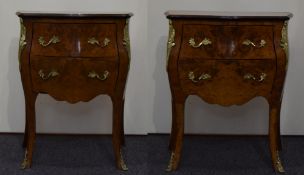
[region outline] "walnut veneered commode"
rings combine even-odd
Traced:
[[[130,63],[130,46],[128,26],[129,19],[133,13],[93,14],[86,14],[76,13],[68,14],[28,12],[17,12],[21,22],[21,32],[19,48],[19,53],[20,69],[26,104],[26,122],[24,142],[24,146],[26,149],[22,168],[29,168],[32,163],[33,148],[36,134],[35,125],[35,104],[36,98],[39,93],[46,93],[58,100],[73,103],[81,101],[88,101],[101,94],[106,94],[110,96],[113,103],[113,127],[112,134],[114,151],[117,165],[119,169],[127,170],[121,151],[121,147],[124,143],[123,114],[124,106],[124,91]]]
[[[253,98],[259,96],[266,98],[269,104],[270,109],[269,118],[269,136],[271,157],[274,169],[279,172],[285,172],[279,157],[279,150],[281,149],[280,134],[280,113],[282,97],[282,93],[288,62],[287,22],[293,15],[289,13],[250,13],[216,12],[174,11],[169,11],[165,13],[169,21],[169,32],[167,60],[167,69],[172,97],[172,125],[170,142],[171,156],[168,168],[169,171],[177,169],[180,160],[184,130],[184,107],[186,98],[190,95],[197,95],[207,102],[213,104],[218,104],[223,106],[238,105],[244,104]]]

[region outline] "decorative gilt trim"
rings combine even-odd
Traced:
[[[105,38],[102,43],[104,44],[102,46],[99,41],[94,37],[90,37],[92,38],[88,38],[88,43],[92,45],[96,45],[95,44],[101,47],[102,48],[108,46],[111,41],[109,38],[105,37]]]
[[[169,20],[169,35],[167,45],[167,63],[166,65],[168,66],[169,57],[171,52],[172,47],[176,46],[175,45],[175,40],[174,42],[175,34],[175,30],[172,24],[172,22],[173,21]]]
[[[19,64],[19,70],[21,67],[21,58],[22,52],[27,43],[26,42],[26,28],[23,23],[23,19],[21,17],[20,20],[20,33],[19,48],[18,56]]]
[[[106,70],[101,75],[96,72],[96,71],[93,70],[88,73],[88,78],[95,79],[95,78],[101,81],[102,81],[106,80],[109,76],[110,72]]]
[[[279,154],[279,151],[277,151],[276,154],[276,163],[275,161],[276,170],[281,173],[285,173],[284,167],[282,165]]]
[[[128,169],[124,161],[122,153],[122,151],[120,148],[120,165],[123,171],[127,171]]]
[[[129,63],[128,67],[130,67],[131,53],[130,48],[130,44],[129,29],[129,19],[126,19],[126,21],[124,29],[124,33],[123,44],[127,50],[129,59]]]
[[[213,44],[212,43],[212,42],[209,38],[205,38],[198,44],[197,45],[194,38],[190,38],[189,41],[189,45],[194,48],[198,48],[202,46],[205,46]]]
[[[175,153],[173,152],[172,151],[171,155],[168,166],[166,170],[168,172],[172,171],[173,166],[175,159]]]
[[[289,55],[288,40],[288,21],[285,21],[281,32],[281,42],[280,46],[282,47],[285,52],[286,56],[286,68],[287,68],[289,60]]]
[[[60,41],[59,37],[54,35],[55,36],[51,36],[53,37],[47,42],[45,41],[43,36],[40,36],[38,40],[39,44],[44,47],[46,47],[52,44],[55,44],[60,42]]]
[[[22,169],[26,169],[29,168],[29,162],[27,156],[28,156],[28,152],[26,148],[25,153],[25,155],[22,163],[20,168]]]

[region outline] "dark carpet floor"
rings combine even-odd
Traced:
[[[165,172],[166,167],[169,159],[168,145],[169,135],[130,136],[126,136],[126,147],[124,148],[125,158],[129,171],[123,172],[116,169],[114,165],[114,158],[110,136],[60,136],[38,135],[36,142],[32,169],[22,170],[19,169],[23,156],[22,139],[23,135],[0,134],[0,175],[270,175],[275,174],[271,166],[271,162],[268,147],[267,137],[243,137],[189,136],[185,136],[182,159],[180,166],[177,172],[169,173]],[[286,175],[304,175],[304,137],[283,137],[283,145],[282,160],[285,166]]]

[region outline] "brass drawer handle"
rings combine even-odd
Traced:
[[[42,36],[39,37],[38,41],[41,46],[46,47],[51,44],[55,44],[59,42],[60,42],[60,41],[59,37],[54,35],[46,44],[46,40],[45,42],[44,37]]]
[[[253,80],[258,82],[262,82],[266,79],[267,75],[266,73],[261,73],[260,76],[256,77],[253,75],[249,73],[246,74],[242,77],[246,80]]]
[[[202,80],[207,80],[212,78],[212,76],[211,75],[206,73],[202,73],[197,79],[197,81],[194,74],[194,72],[190,71],[192,72],[189,72],[188,76],[189,80],[193,81],[191,82],[197,83]]]
[[[42,69],[40,69],[38,73],[39,77],[43,80],[47,80],[51,78],[53,78],[60,75],[59,74],[56,70],[52,69],[54,70],[52,70],[47,74],[44,73]]]
[[[264,47],[266,45],[266,41],[262,39],[261,41],[260,39],[260,43],[258,45],[251,41],[251,40],[248,39],[244,41],[243,40],[242,44],[248,46],[250,46],[260,48]]]
[[[93,70],[94,71],[90,71],[88,74],[88,77],[93,79],[96,78],[102,81],[106,80],[108,77],[110,73],[106,70],[107,71],[104,71],[102,75],[100,75]]]
[[[88,43],[92,45],[96,45],[95,44],[101,47],[105,47],[109,45],[110,41],[111,42],[109,38],[106,37],[103,41],[101,46],[100,42],[94,37],[90,37],[92,38],[88,38]]]
[[[198,48],[202,46],[203,44],[205,46],[213,44],[212,43],[212,42],[209,38],[205,38],[199,43],[197,45],[194,38],[190,38],[189,43],[190,46],[194,48]]]

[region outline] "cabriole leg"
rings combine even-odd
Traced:
[[[168,166],[167,171],[174,171],[176,170],[178,166],[180,161],[182,148],[184,132],[184,110],[185,100],[180,101],[182,102],[177,102],[175,101],[173,109],[174,107],[175,111],[175,119],[174,123],[176,126],[176,128],[174,129],[176,133],[175,134],[174,133],[175,137],[172,141],[172,146],[173,144],[170,160]]]
[[[123,158],[121,147],[123,139],[122,136],[123,132],[122,134],[123,125],[122,127],[123,121],[122,122],[123,108],[123,100],[119,99],[114,99],[113,102],[113,120],[112,137],[113,147],[116,160],[116,164],[119,169],[124,171],[128,170]]]
[[[28,134],[28,123],[26,118],[25,121],[25,129],[24,133],[23,144],[22,143],[23,148],[26,148],[27,144]]]
[[[36,129],[35,110],[35,103],[37,95],[36,93],[33,93],[29,95],[26,95],[25,99],[26,103],[26,130],[24,143],[26,144],[25,154],[24,159],[21,165],[22,170],[23,169],[30,168],[32,164],[33,151],[35,142],[36,133]]]
[[[284,173],[285,171],[280,158],[279,154],[279,150],[280,144],[278,144],[280,141],[279,127],[280,121],[279,123],[280,117],[280,110],[279,106],[272,106],[271,104],[270,108],[269,121],[269,143],[271,155],[272,163],[275,170],[276,171],[280,173]]]
[[[123,98],[122,105],[121,120],[120,118],[121,122],[121,145],[124,146],[125,146],[125,141],[124,126],[124,109],[125,101]]]
[[[176,115],[175,106],[175,102],[176,101],[172,100],[172,119],[171,130],[170,141],[169,146],[169,150],[171,151],[175,148],[176,136]]]

